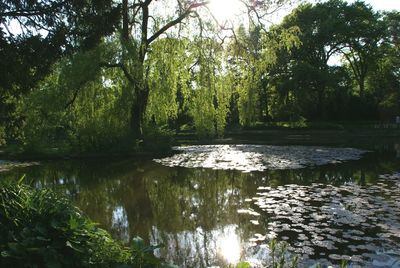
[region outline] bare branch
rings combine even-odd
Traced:
[[[11,10],[0,12],[0,17],[29,17],[34,16],[51,15],[55,13],[58,9],[62,8],[65,3],[65,0],[64,1],[60,1],[60,2],[53,5],[45,5],[40,9],[30,9],[18,8],[14,10]]]
[[[43,13],[43,11],[37,10],[14,10],[12,11],[1,12],[0,14],[0,17],[26,17],[42,15]]]
[[[191,4],[187,9],[176,18],[173,20],[169,22],[162,27],[148,39],[147,40],[147,44],[149,44],[159,37],[159,36],[165,32],[170,28],[181,22],[184,19],[191,13],[196,9],[200,7],[205,6],[210,2],[207,1],[203,1],[205,2],[200,2]]]

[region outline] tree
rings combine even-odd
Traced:
[[[359,89],[359,93],[361,97],[365,97],[365,81],[369,72],[370,72],[378,56],[378,51],[379,43],[384,37],[384,24],[380,23],[379,19],[380,17],[379,13],[373,11],[371,6],[369,6],[362,2],[356,2],[352,4],[344,6],[341,16],[341,29],[345,30],[341,34],[342,42],[340,52],[344,57],[349,65],[357,82]]]
[[[281,49],[285,50],[297,45],[299,40],[297,37],[298,31],[298,27],[296,26],[285,29],[281,28],[282,31],[278,31],[273,27],[267,31],[258,25],[252,24],[246,29],[243,25],[238,28],[234,38],[228,48],[228,53],[229,57],[228,64],[230,84],[234,89],[234,103],[237,103],[237,107],[233,106],[233,108],[238,110],[239,123],[243,126],[250,126],[260,120],[267,118],[269,114],[268,102],[270,98],[267,91],[267,85],[270,78],[269,70],[272,64],[276,64],[277,57],[276,52]]]
[[[38,82],[48,75],[54,63],[62,57],[79,50],[86,50],[96,46],[102,37],[113,32],[119,20],[119,11],[120,7],[109,0],[99,1],[58,1],[54,0],[34,1],[17,1],[5,0],[0,5],[0,59],[0,115],[0,126],[6,124],[10,125],[14,122],[15,102],[20,96],[32,90]]]
[[[350,4],[341,0],[330,0],[330,1],[314,4],[305,4],[300,6],[284,19],[277,29],[288,29],[294,26],[298,26],[300,30],[299,36],[301,45],[288,50],[281,49],[277,52],[278,60],[270,69],[270,89],[279,96],[278,103],[283,103],[283,107],[290,105],[295,113],[301,112],[303,116],[316,119],[327,119],[327,109],[337,96],[343,95],[339,92],[345,90],[349,85],[346,73],[342,66],[332,66],[330,62],[333,58],[343,57],[345,65],[350,71],[358,89],[353,91],[364,100],[365,90],[365,82],[368,75],[373,69],[378,57],[380,44],[383,39],[385,32],[383,28],[384,23],[380,23],[380,14],[373,11],[371,7],[361,2]],[[286,112],[288,109],[283,108],[274,110]]]
[[[384,14],[382,22],[385,26],[386,31],[381,45],[379,48],[379,53],[380,57],[377,60],[375,66],[377,67],[372,70],[367,78],[367,87],[369,91],[373,93],[374,101],[378,104],[378,108],[380,113],[380,118],[386,120],[394,120],[395,116],[400,114],[400,52],[400,43],[398,37],[400,29],[400,12],[390,12],[385,14]]]
[[[200,39],[206,38],[212,33],[206,29],[213,29],[219,31],[221,27],[226,30],[233,29],[223,25],[212,25],[212,16],[207,15],[207,7],[208,1],[195,1],[177,0],[173,1],[157,2],[153,0],[135,0],[131,2],[127,0],[122,0],[122,21],[120,41],[121,41],[121,51],[113,58],[103,63],[102,67],[120,68],[124,74],[131,88],[132,95],[131,118],[131,129],[133,137],[141,137],[143,133],[143,126],[150,93],[152,89],[149,73],[148,62],[149,54],[151,54],[152,44],[157,40],[168,34],[182,37],[183,32],[189,32],[188,37],[193,38],[195,34],[193,29],[200,29],[197,34]],[[260,22],[270,9],[287,1],[280,1],[276,2],[271,0],[261,1],[250,1],[246,0],[242,2],[251,18]],[[184,22],[190,25],[190,21],[195,21],[197,25],[191,25],[192,29],[185,29]],[[160,14],[157,10],[163,9],[165,14]],[[176,31],[171,33],[172,28]],[[168,11],[172,11],[169,16]]]

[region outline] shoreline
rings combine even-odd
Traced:
[[[195,133],[188,132],[175,135],[175,140],[171,146],[187,145],[191,144],[195,145],[216,144],[259,144],[282,145],[310,145],[333,146],[339,146],[349,144],[362,144],[371,143],[371,145],[384,142],[400,142],[400,128],[392,129],[344,129],[340,130],[324,129],[305,129],[281,129],[245,130],[227,131],[223,138],[205,139],[199,139]],[[70,152],[65,153],[58,151],[58,148],[45,148],[53,150],[53,152],[40,153],[26,153],[5,147],[0,147],[0,159],[12,161],[67,160],[117,158],[126,158],[149,159],[163,157],[173,154],[173,149],[157,151],[144,149],[140,151],[115,151],[111,152],[107,151],[97,152],[78,153]]]

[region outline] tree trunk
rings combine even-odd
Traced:
[[[359,85],[360,97],[363,98],[365,97],[365,81],[364,77],[360,77],[359,81]]]
[[[326,86],[322,84],[320,87],[320,89],[318,91],[318,108],[319,116],[321,120],[326,120],[326,109],[325,96]]]
[[[149,90],[148,86],[143,87],[145,88],[136,88],[135,91],[135,98],[131,108],[131,131],[134,138],[137,139],[143,138],[143,130],[144,118],[149,94]]]
[[[123,21],[122,26],[122,37],[125,43],[126,42],[129,40],[129,24],[128,7],[128,0],[123,0],[122,7],[122,15]]]

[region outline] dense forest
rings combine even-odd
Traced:
[[[334,0],[313,4],[307,3],[299,5],[277,25],[268,24],[268,14],[286,1],[243,1],[244,11],[248,16],[238,24],[218,21],[207,8],[207,2],[177,0],[173,1],[111,1],[7,1],[0,3],[0,144],[21,144],[27,150],[37,150],[42,147],[62,146],[75,151],[97,151],[137,147],[137,140],[167,137],[178,131],[193,130],[200,137],[219,137],[229,128],[248,127],[270,122],[288,121],[292,122],[353,120],[392,121],[400,112],[400,12],[378,12],[360,0],[350,4],[342,0]]]

